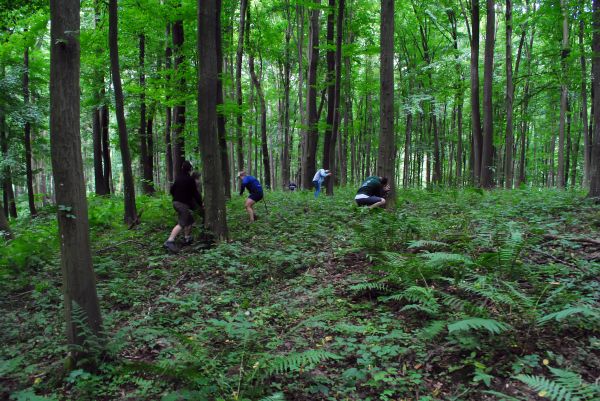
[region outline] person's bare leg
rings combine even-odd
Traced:
[[[250,223],[255,221],[253,206],[255,202],[251,199],[247,199],[245,203],[245,208],[249,216]]]
[[[178,223],[173,229],[168,239],[169,242],[173,242],[177,236],[182,230],[182,228]]]
[[[189,237],[192,229],[192,225],[189,225],[184,228],[184,233],[185,237]]]
[[[369,206],[369,208],[383,207],[385,204],[386,203],[384,198],[382,198],[382,200],[374,204]]]

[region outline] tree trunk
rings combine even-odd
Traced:
[[[471,84],[471,122],[473,149],[473,173],[474,183],[478,186],[480,182],[482,142],[480,107],[479,82],[479,25],[480,21],[479,6],[479,0],[471,0],[471,15],[472,27],[471,50],[470,68]]]
[[[512,54],[512,0],[506,0],[506,81],[506,126],[505,149],[505,161],[504,165],[505,187],[511,190],[513,182],[513,153],[514,140],[513,127],[513,111],[514,89],[513,77]]]
[[[24,133],[25,156],[26,168],[26,175],[28,198],[28,204],[31,216],[33,217],[37,215],[34,198],[33,179],[32,159],[31,138],[31,124],[28,120],[25,122]],[[24,105],[26,109],[30,106],[29,72],[29,50],[26,46],[24,53],[23,89]]]
[[[283,111],[283,141],[281,185],[284,190],[290,181],[291,173],[291,157],[290,152],[291,148],[290,139],[290,118],[289,114],[290,102],[290,85],[291,67],[290,44],[292,29],[289,0],[285,0],[285,12],[287,21],[285,37],[284,62],[283,65],[283,84],[284,88]]]
[[[102,196],[108,194],[110,190],[107,184],[107,179],[104,175],[103,162],[103,145],[102,136],[103,132],[102,119],[102,108],[105,104],[104,93],[104,76],[101,68],[96,68],[94,72],[95,79],[95,83],[98,87],[94,88],[95,102],[92,114],[93,128],[92,136],[93,140],[94,181],[96,195]],[[94,28],[99,31],[100,12],[98,4],[98,0],[94,0]],[[102,49],[98,48],[96,50],[97,55],[101,54]]]
[[[216,2],[207,0],[198,0],[198,31],[197,52],[199,57],[198,72],[198,128],[199,142],[204,173],[202,176],[205,193],[205,225],[218,241],[226,240],[228,236],[222,170],[215,166],[221,166],[218,132],[217,127],[217,114],[216,105],[218,82],[218,56],[217,48],[218,44],[217,35],[221,35],[218,25],[217,20],[219,14],[216,9]]]
[[[4,169],[3,180],[4,206],[7,211],[7,216],[10,215],[13,219],[17,219],[17,213],[14,190],[12,180],[12,174],[10,166],[6,165]],[[5,117],[4,115],[0,115],[0,144],[2,153],[4,160],[8,159],[8,142]]]
[[[587,74],[586,59],[584,43],[584,23],[583,2],[581,8],[581,12],[579,24],[579,41],[581,56],[580,55],[581,71],[581,87],[582,109],[581,115],[582,121],[582,133],[584,140],[584,171],[583,186],[588,189],[589,185],[590,173],[590,160],[591,148],[588,121],[588,101],[586,84],[587,78]]]
[[[110,151],[109,132],[109,110],[107,102],[105,98],[104,86],[101,91],[101,95],[103,103],[100,109],[100,122],[102,141],[102,150],[103,170],[104,184],[107,195],[114,191],[112,184],[112,175]]]
[[[240,17],[238,33],[238,42],[236,54],[236,73],[235,77],[236,81],[236,99],[238,108],[236,114],[236,120],[237,154],[238,170],[244,170],[243,141],[242,125],[243,121],[243,114],[242,79],[241,75],[242,69],[243,54],[244,32],[246,24],[245,20],[247,12],[247,0],[241,0],[240,7]],[[248,144],[249,148],[252,144]]]
[[[167,105],[165,110],[165,135],[166,153],[165,158],[167,179],[170,184],[174,181],[173,160],[173,154],[171,134],[172,120],[172,108]],[[165,60],[165,67],[167,71],[165,75],[167,94],[166,96],[167,104],[170,98],[168,94],[170,87],[172,60],[172,49],[170,45],[171,41],[171,25],[169,22],[166,27],[166,37]]]
[[[566,83],[567,77],[567,58],[569,54],[568,22],[567,15],[567,5],[565,4],[565,0],[561,0],[561,5],[563,16],[563,32],[561,56],[562,77],[561,78],[561,102],[560,109],[559,132],[558,163],[557,184],[559,188],[565,188],[565,159],[564,155],[565,151],[565,126],[567,103],[568,88]]]
[[[155,108],[154,106],[151,106],[149,113],[147,114],[146,129],[145,137],[146,141],[146,148],[147,154],[145,160],[144,158],[143,171],[144,182],[149,186],[147,194],[151,195],[155,193],[154,172],[154,167],[153,124]]]
[[[339,128],[341,117],[340,97],[341,93],[341,79],[342,57],[343,24],[345,0],[337,0],[338,4],[336,28],[336,36],[335,67],[334,74],[335,78],[334,91],[333,120],[329,153],[329,162],[331,171],[336,171],[335,155],[336,153],[336,143],[339,132]],[[327,195],[333,195],[334,182],[340,178],[336,175],[328,177],[327,187],[326,191]],[[335,3],[335,0],[330,1],[330,5],[332,1]]]
[[[330,156],[330,152],[334,114],[335,104],[335,52],[333,43],[334,39],[335,0],[329,0],[328,8],[326,40],[327,46],[326,56],[327,66],[326,80],[327,84],[327,107],[326,126],[324,134],[323,154],[322,163],[323,168],[334,171],[331,164]],[[331,181],[330,176],[325,180]]]
[[[114,91],[115,101],[115,107],[119,136],[122,163],[124,194],[124,220],[126,224],[131,225],[135,224],[138,220],[135,201],[135,189],[132,171],[131,162],[125,116],[124,111],[124,103],[122,85],[120,71],[118,49],[118,13],[117,0],[109,0],[109,40],[110,60]]]
[[[223,179],[224,194],[226,199],[230,199],[231,197],[230,177],[231,175],[229,167],[226,133],[226,124],[224,111],[218,109],[224,106],[223,81],[222,75],[223,69],[222,31],[221,28],[221,16],[222,0],[217,0],[216,6],[217,16],[216,18],[217,28],[217,71],[218,75],[217,90],[217,100],[218,120],[217,125],[219,141],[219,145],[221,156],[221,167]]]
[[[592,89],[594,96],[592,97],[593,117],[593,133],[591,155],[590,186],[589,198],[600,198],[600,94],[600,4],[600,0],[593,0],[593,27],[592,50]]]
[[[249,69],[252,81],[259,97],[260,109],[261,146],[265,185],[267,189],[271,189],[271,167],[269,157],[266,127],[266,105],[263,90],[255,71],[253,50],[249,55]]]
[[[102,334],[102,323],[91,257],[86,196],[81,152],[80,129],[80,49],[78,33],[80,28],[80,0],[50,0],[51,25],[50,96],[50,132],[52,167],[55,184],[60,190],[56,191],[58,210],[58,223],[61,253],[66,327],[69,344],[84,346],[93,338],[84,338],[91,331],[96,338]],[[83,319],[73,318],[83,312]],[[111,5],[116,6],[116,2],[111,1]],[[80,327],[82,323],[88,327]]]
[[[396,145],[394,131],[394,0],[381,0],[381,19],[380,42],[380,134],[378,158],[378,175],[387,177],[391,190],[387,199],[387,207],[391,209],[395,208],[395,189],[396,185],[395,174]]]
[[[492,104],[493,88],[493,65],[495,34],[495,4],[494,0],[486,0],[487,8],[486,29],[485,48],[484,71],[484,95],[483,104],[484,116],[483,137],[481,157],[481,171],[480,178],[481,187],[490,189],[493,185],[493,171],[494,167],[493,158],[493,108]]]
[[[12,239],[13,235],[11,230],[7,219],[5,214],[4,207],[0,208],[0,238],[8,239]]]
[[[302,165],[303,178],[302,185],[304,189],[310,189],[312,185],[312,177],[314,176],[316,168],[316,151],[318,139],[318,117],[316,101],[317,101],[317,72],[319,53],[319,20],[321,0],[314,0],[310,18],[309,57],[308,86],[307,91],[307,104],[308,126],[306,138],[306,150]]]
[[[185,142],[184,138],[185,118],[185,101],[181,99],[174,108],[174,123],[172,127],[172,142],[173,154],[174,176],[176,177],[179,173],[183,162],[185,158]],[[184,36],[183,21],[179,20],[174,22],[172,31],[173,41],[174,65],[174,70],[177,81],[177,96],[180,97],[186,92],[185,72],[183,66],[185,59],[183,52]]]
[[[153,177],[154,176],[150,175],[151,171],[148,164],[148,158],[149,154],[148,150],[147,123],[147,118],[146,114],[147,109],[145,99],[145,34],[139,34],[139,81],[141,93],[140,96],[140,126],[139,130],[140,146],[140,161],[142,173],[142,190],[144,194],[149,195],[154,194]]]

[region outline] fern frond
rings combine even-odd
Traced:
[[[259,401],[285,401],[285,397],[283,393],[282,392],[278,392],[271,395],[260,399]]]
[[[338,355],[322,350],[310,350],[299,353],[293,353],[283,356],[278,356],[260,363],[260,366],[265,366],[265,376],[269,376],[275,374],[282,374],[288,372],[298,371],[301,369],[310,369],[322,361],[332,359],[339,359]]]
[[[556,382],[544,377],[522,374],[516,376],[516,378],[530,387],[542,397],[546,397],[553,401],[579,401],[580,397],[575,397],[568,388]]]
[[[417,240],[413,241],[408,242],[408,249],[420,249],[441,248],[445,248],[449,246],[447,243],[431,240]]]
[[[448,325],[448,329],[449,333],[461,331],[468,331],[480,329],[484,329],[494,334],[498,334],[511,328],[511,326],[507,324],[491,319],[475,318],[469,318],[454,322]]]
[[[426,253],[420,256],[427,259],[427,264],[432,267],[451,264],[452,265],[459,264],[466,265],[470,265],[474,264],[473,260],[469,257],[461,254],[442,252],[434,252],[430,253]]]
[[[384,292],[388,290],[388,287],[386,283],[382,282],[367,282],[363,283],[360,283],[350,286],[350,290],[357,292],[373,291],[374,290]]]
[[[590,306],[579,306],[575,307],[568,307],[560,311],[548,314],[538,319],[537,322],[538,325],[544,325],[550,321],[554,320],[559,322],[567,318],[580,314],[584,316],[588,317],[594,320],[600,319],[600,313],[597,309]]]
[[[431,340],[438,336],[442,331],[446,328],[447,322],[442,320],[437,320],[432,322],[427,326],[421,329],[419,333],[419,338],[423,338],[427,340]]]

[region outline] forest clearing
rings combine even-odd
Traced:
[[[389,0],[0,0],[0,398],[15,401],[193,400],[198,401],[512,401],[517,400],[600,401],[600,0],[441,0],[437,2]]]

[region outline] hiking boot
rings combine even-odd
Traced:
[[[179,252],[179,248],[177,246],[174,241],[167,241],[169,240],[165,241],[164,246],[167,250],[173,253],[177,253]]]

